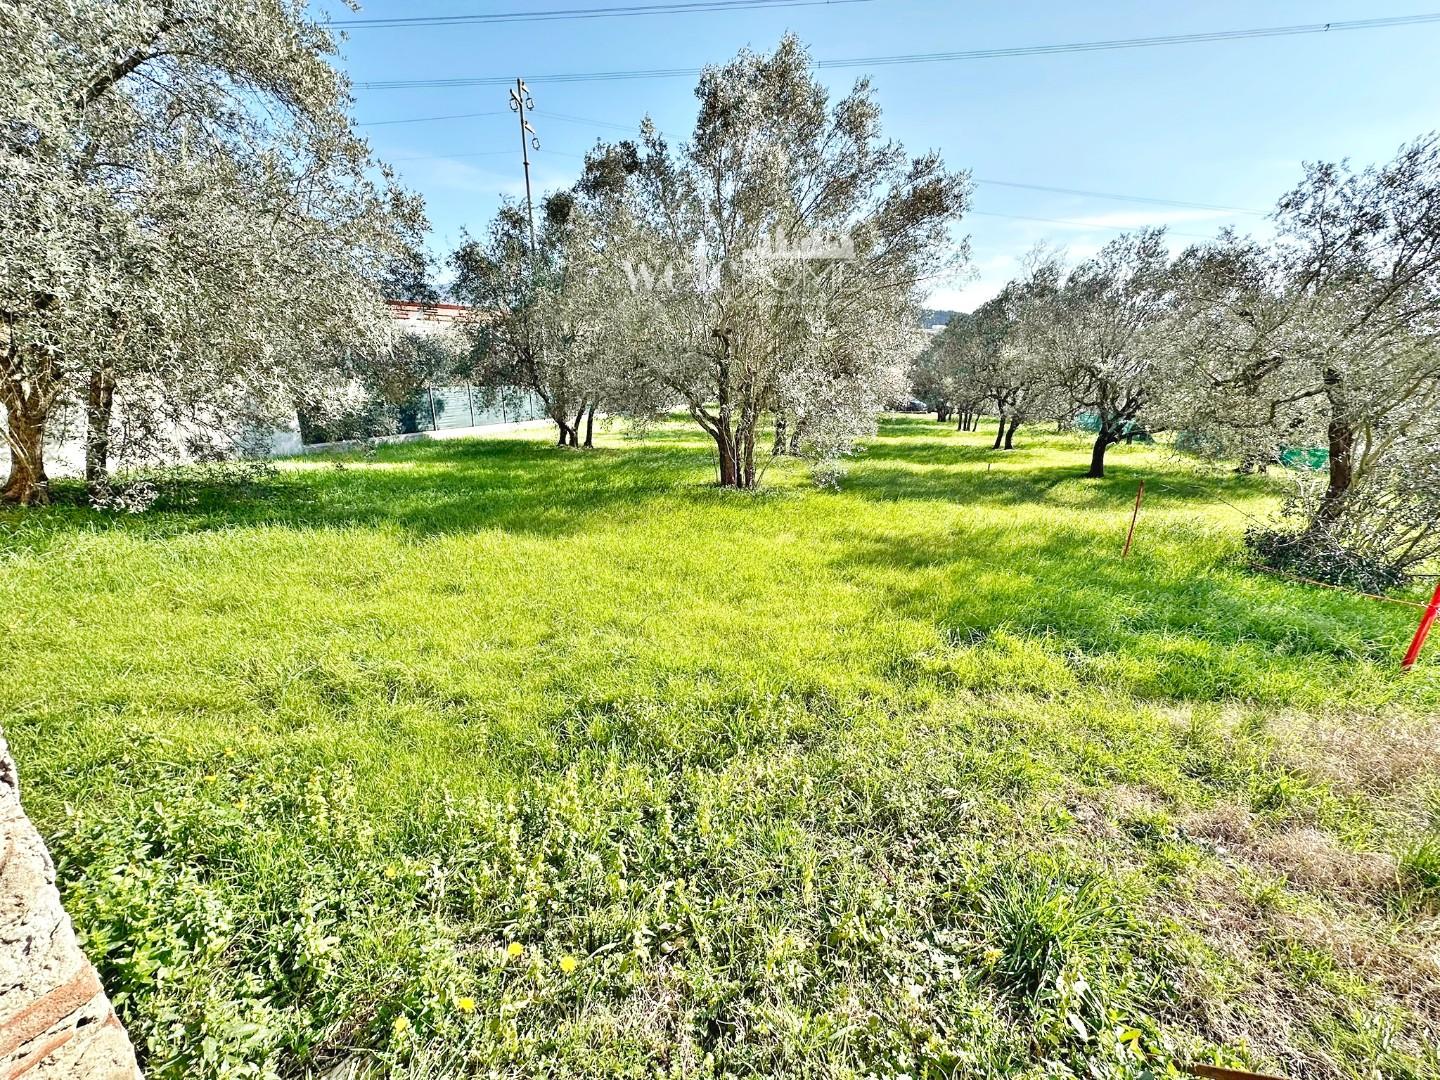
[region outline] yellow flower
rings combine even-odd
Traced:
[[[986,950],[984,954],[984,961],[988,964],[992,965],[999,961],[1003,955],[1003,950],[993,947]]]
[[[242,797],[234,802],[234,806],[242,812],[246,810],[248,803],[246,797]]]
[[[566,974],[574,973],[578,965],[578,961],[573,956],[565,955],[559,961],[559,966],[561,971]]]
[[[208,783],[213,783],[217,782],[218,776],[214,773],[205,775],[204,780]]]
[[[459,998],[456,1002],[457,1009],[463,1013],[470,1014],[474,1012],[476,1007],[476,1001],[471,997],[465,996]]]
[[[518,942],[512,942],[507,946],[506,953],[511,958],[518,958],[523,954],[524,946]]]
[[[396,1017],[392,1023],[392,1032],[396,1035],[401,1035],[410,1028],[410,1022],[406,1016],[402,1015]]]
[[[393,864],[387,864],[384,868],[383,875],[387,880],[392,880],[397,876],[398,872]]]

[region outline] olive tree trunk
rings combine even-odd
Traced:
[[[8,413],[5,437],[10,456],[10,474],[0,494],[0,502],[17,504],[23,506],[44,505],[50,502],[49,483],[44,464],[44,437],[48,410],[37,408],[34,402],[18,395],[8,395],[5,404]]]
[[[992,449],[999,449],[1003,446],[1006,427],[1006,416],[1001,412],[997,422],[997,429],[994,441],[992,445]]]
[[[1327,427],[1327,439],[1329,454],[1327,488],[1320,505],[1318,515],[1320,522],[1330,522],[1339,517],[1355,479],[1354,459],[1356,434],[1353,426],[1343,419],[1332,418]]]
[[[1119,438],[1116,434],[1102,427],[1096,438],[1093,446],[1089,470],[1086,474],[1088,478],[1105,478],[1105,458],[1106,450]]]
[[[105,363],[92,369],[87,397],[86,415],[87,423],[85,458],[85,476],[87,487],[92,493],[108,478],[110,444],[115,384],[113,374]]]
[[[719,476],[719,486],[741,489],[754,489],[759,482],[754,457],[755,435],[753,423],[744,423],[732,429],[728,422],[722,420],[711,432],[717,444]]]

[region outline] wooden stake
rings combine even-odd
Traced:
[[[1192,1064],[1184,1066],[1184,1070],[1194,1076],[1204,1078],[1208,1080],[1283,1080],[1285,1078],[1222,1067],[1202,1064]]]
[[[1145,482],[1142,478],[1139,484],[1132,514],[1132,519],[1122,553],[1122,559],[1127,557],[1132,545],[1139,511],[1145,487]]]

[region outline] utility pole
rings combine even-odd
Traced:
[[[540,150],[540,142],[536,133],[526,118],[526,113],[535,110],[534,102],[523,79],[517,78],[515,87],[509,90],[509,103],[511,110],[516,112],[519,118],[528,215],[530,246],[533,260],[536,250],[529,152],[532,148],[536,150]]]

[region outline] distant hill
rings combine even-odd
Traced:
[[[949,310],[938,310],[926,309],[922,311],[921,328],[928,330],[936,330],[946,325],[957,312]]]

